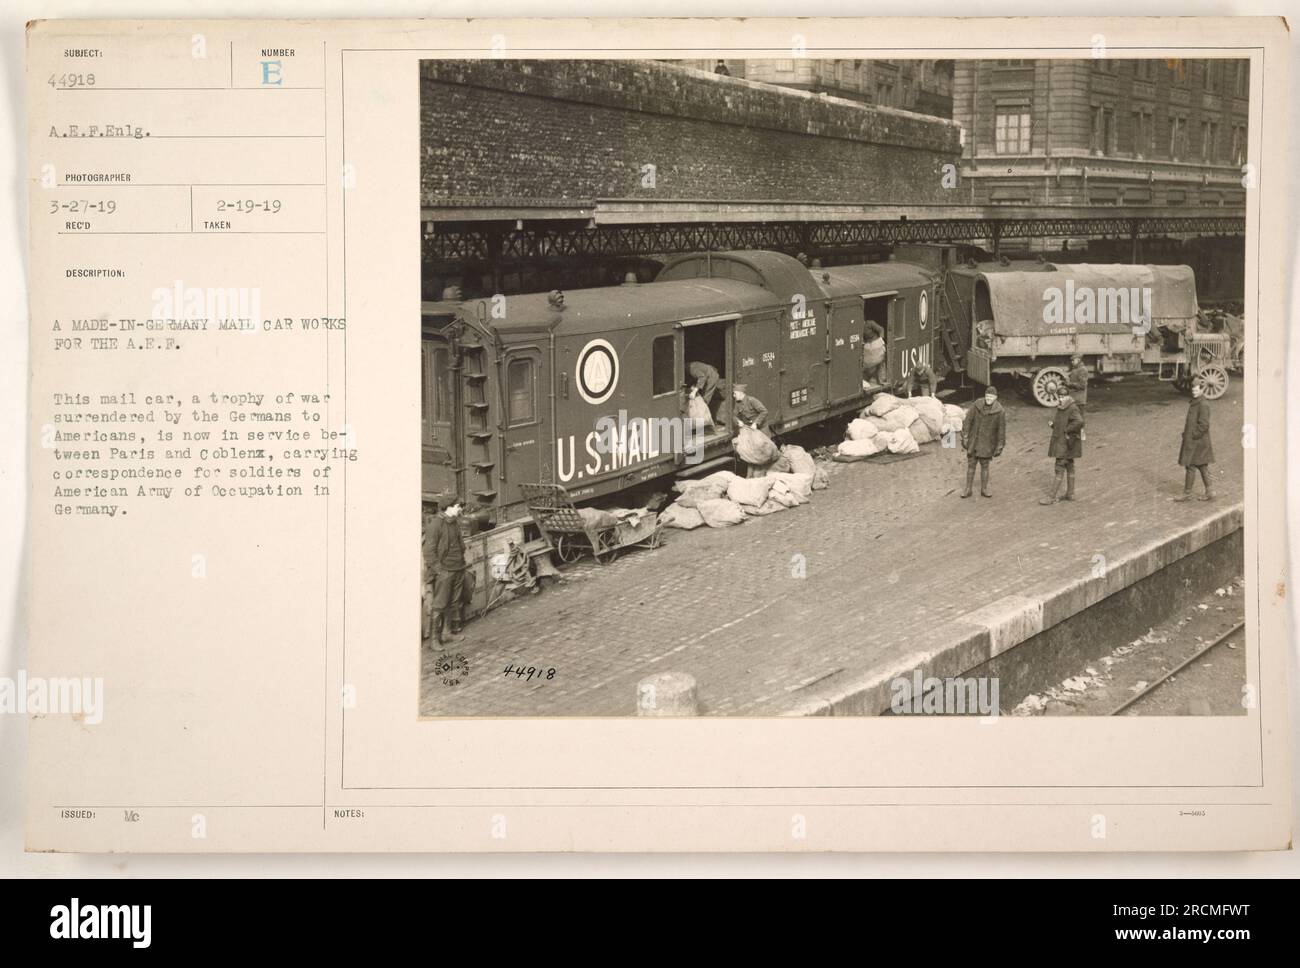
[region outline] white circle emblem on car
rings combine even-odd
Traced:
[[[618,382],[619,372],[618,358],[612,345],[604,339],[595,339],[586,344],[578,356],[576,370],[577,378],[576,382],[579,393],[586,402],[593,404],[605,403],[613,394]]]

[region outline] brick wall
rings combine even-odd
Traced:
[[[857,204],[911,204],[951,202],[941,186],[942,165],[959,161],[959,131],[954,125],[937,119],[832,100],[654,62],[596,61],[438,60],[421,63],[422,200],[425,207],[497,207],[528,204],[588,204],[598,198],[812,201]],[[644,165],[655,165],[655,187],[643,187]]]

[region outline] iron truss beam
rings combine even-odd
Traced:
[[[816,251],[905,242],[955,242],[1064,237],[1109,237],[1126,238],[1178,234],[1245,235],[1245,217],[1200,215],[1180,217],[1104,218],[950,219],[896,221],[676,223],[625,225],[540,225],[506,229],[496,226],[434,224],[432,233],[424,237],[426,260],[435,261],[525,262],[582,257],[637,257],[645,255],[740,249],[769,249],[783,251]]]

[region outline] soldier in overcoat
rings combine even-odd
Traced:
[[[973,405],[962,424],[961,441],[967,455],[967,465],[965,486],[960,496],[966,498],[971,496],[976,466],[979,465],[982,497],[992,497],[989,487],[989,471],[991,459],[1001,455],[1005,442],[1005,411],[997,398],[997,389],[990,384],[986,387],[984,396]]]
[[[1066,491],[1059,500],[1074,500],[1075,474],[1075,460],[1082,457],[1083,449],[1081,437],[1085,422],[1077,404],[1067,393],[1058,398],[1056,415],[1049,423],[1052,433],[1049,449],[1049,456],[1055,458],[1055,469],[1054,482],[1051,492],[1039,500],[1041,505],[1052,505],[1058,503],[1058,495],[1062,482],[1066,481]]]
[[[1204,397],[1201,385],[1194,383],[1183,431],[1178,461],[1185,469],[1184,493],[1175,501],[1184,502],[1191,500],[1197,473],[1201,477],[1205,491],[1202,500],[1213,500],[1214,496],[1208,468],[1214,461],[1210,427],[1210,402]]]

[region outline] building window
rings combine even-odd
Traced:
[[[790,59],[777,59],[775,62],[774,67],[776,71],[781,72],[792,73],[794,70],[794,60]]]
[[[1091,122],[1092,126],[1090,144],[1090,148],[1094,154],[1115,154],[1115,135],[1114,112],[1112,107],[1093,106],[1091,110]]]
[[[1246,128],[1235,124],[1232,128],[1232,138],[1231,159],[1233,164],[1239,166],[1245,163],[1247,142],[1246,135]]]
[[[894,87],[892,83],[886,83],[877,81],[876,86],[876,95],[875,99],[877,104],[891,106],[893,105],[893,97]]]
[[[507,366],[508,425],[512,426],[530,423],[535,420],[535,404],[534,365],[532,359],[514,359]]]
[[[1214,162],[1218,160],[1217,144],[1218,140],[1218,126],[1216,122],[1202,121],[1201,126],[1202,150],[1202,161],[1209,162]]]
[[[1180,160],[1186,157],[1188,136],[1187,127],[1187,118],[1171,117],[1170,122],[1170,132],[1169,155],[1172,160]]]
[[[1149,157],[1153,153],[1154,143],[1154,135],[1152,119],[1152,114],[1148,111],[1136,111],[1132,113],[1133,123],[1133,154],[1139,158]]]
[[[1247,97],[1249,90],[1249,63],[1243,60],[1235,61],[1234,68],[1234,91],[1236,96],[1241,97]]]
[[[1015,60],[1000,59],[995,61],[996,65],[1000,67],[1005,67],[1018,68],[1028,66],[1032,64],[1032,60],[1021,59]]]
[[[1155,75],[1155,70],[1156,62],[1148,59],[1141,59],[1134,61],[1134,67],[1135,77],[1140,80],[1152,80]]]
[[[997,109],[995,120],[995,149],[997,154],[1026,154],[1030,151],[1031,137],[1031,116],[1027,107],[1007,107]]]
[[[675,363],[674,338],[671,334],[655,338],[652,344],[652,395],[657,396],[672,392],[675,388]]]

